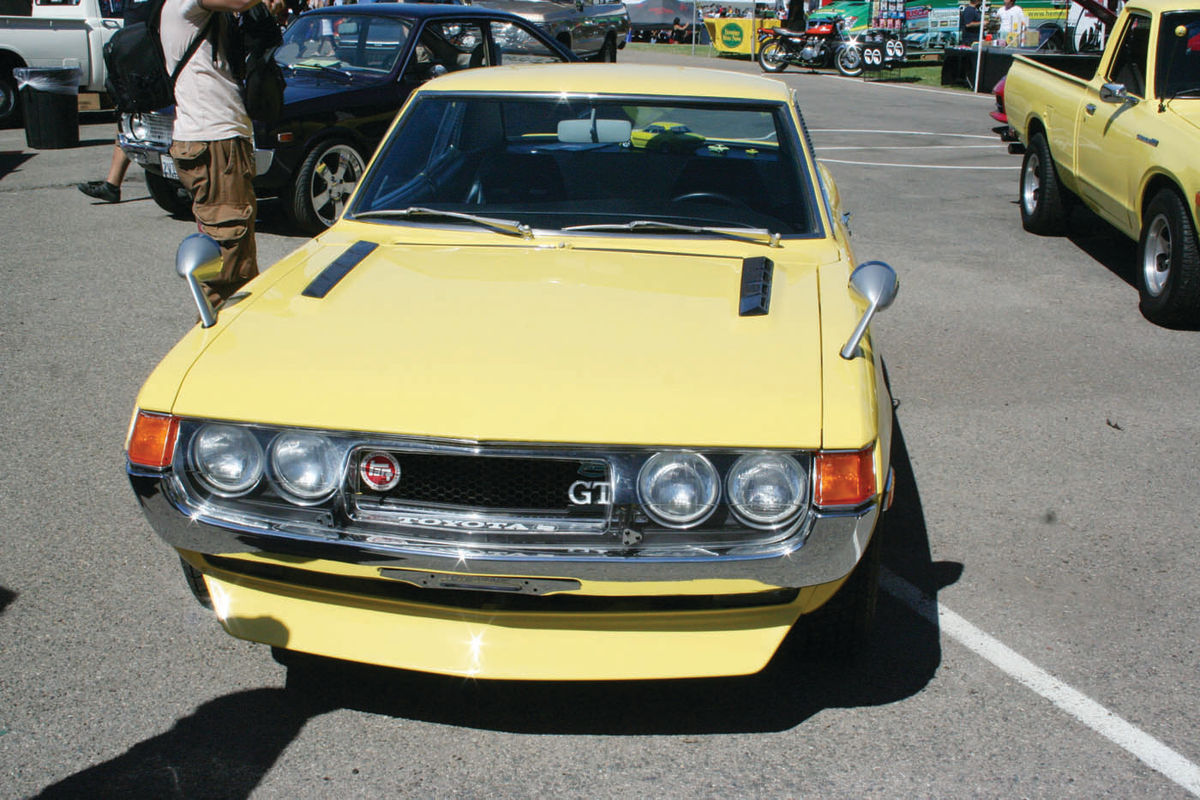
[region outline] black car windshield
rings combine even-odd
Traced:
[[[799,139],[783,105],[557,96],[450,96],[430,94],[418,99],[380,150],[361,187],[350,215],[403,224],[446,224],[430,216],[383,214],[414,207],[502,218],[543,230],[652,221],[688,226],[765,229],[785,235],[812,235],[820,230],[808,168],[801,155]],[[640,225],[630,230],[670,233],[668,226]]]
[[[317,14],[301,16],[283,33],[283,43],[276,51],[275,58],[280,64],[297,69],[331,70],[350,73],[359,70],[382,73],[390,73],[403,50],[413,26],[410,20],[391,17],[376,17],[360,15]]]
[[[1158,75],[1156,86],[1156,95],[1161,98],[1183,97],[1200,98],[1200,12],[1189,11],[1163,14],[1161,22],[1157,57]]]

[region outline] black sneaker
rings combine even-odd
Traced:
[[[78,189],[83,193],[91,197],[107,202],[114,203],[120,201],[120,188],[111,184],[106,181],[94,181],[77,184]]]

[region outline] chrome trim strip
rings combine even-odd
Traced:
[[[210,520],[176,505],[168,495],[169,482],[131,472],[131,483],[144,512],[157,534],[173,547],[209,555],[268,553],[361,564],[464,574],[541,577],[610,582],[684,582],[705,579],[745,579],[780,588],[796,588],[838,580],[851,572],[868,545],[881,511],[875,502],[853,512],[816,514],[797,534],[773,545],[741,549],[734,547],[720,548],[680,547],[677,551],[659,550],[647,555],[634,550],[590,547],[582,543],[566,551],[548,552],[529,547],[482,543],[472,546],[450,543],[414,542],[406,537],[374,534],[351,539],[332,531],[323,536],[318,528],[282,522],[271,525],[238,525]]]

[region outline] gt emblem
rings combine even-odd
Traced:
[[[395,487],[399,482],[401,475],[401,468],[395,457],[388,453],[380,451],[376,451],[366,454],[361,460],[359,470],[360,477],[368,487],[377,491],[387,491]]]

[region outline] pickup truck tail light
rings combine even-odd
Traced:
[[[135,420],[128,447],[128,457],[130,462],[142,466],[160,469],[168,467],[172,462],[179,425],[179,418],[171,416],[139,411]]]
[[[857,506],[867,502],[876,494],[876,484],[873,447],[852,452],[820,452],[816,457],[815,505],[822,507],[838,506],[842,507]]]

